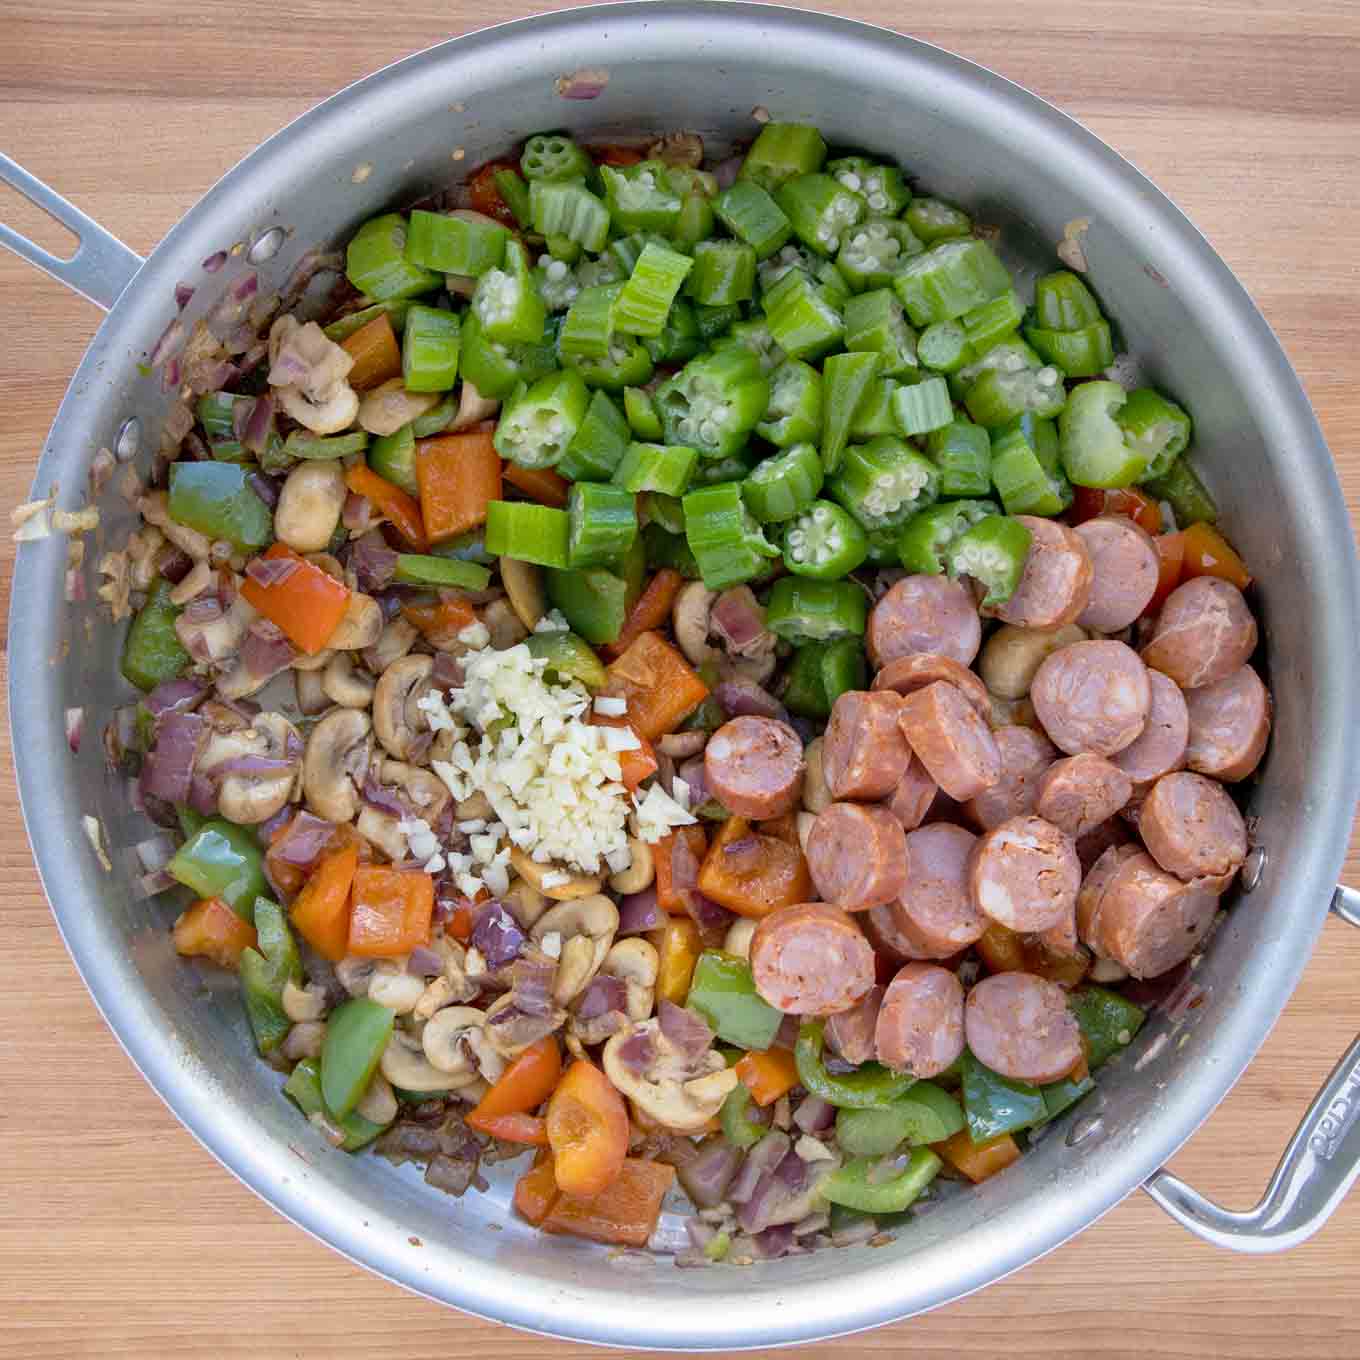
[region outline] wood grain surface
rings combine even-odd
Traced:
[[[6,885],[0,974],[0,1360],[77,1356],[136,1357],[476,1355],[491,1360],[583,1353],[441,1309],[361,1271],[288,1224],[212,1161],[143,1084],[97,1015],[57,935],[30,859],[11,778],[0,783],[0,872]],[[1296,364],[1331,443],[1352,516],[1360,509],[1360,313],[1360,211],[1360,4],[1348,0],[957,0],[829,0],[826,7],[910,32],[988,65],[1060,105],[1147,172],[1196,222],[1250,290]],[[144,254],[218,176],[284,123],[350,80],[438,40],[531,11],[521,0],[411,0],[380,6],[369,0],[0,0],[0,139],[6,150]],[[1137,1194],[1082,1236],[1006,1282],[921,1319],[803,1352],[840,1357],[901,1352],[976,1357],[1342,1357],[1360,1353],[1352,1296],[1360,1250],[1360,1196],[1352,1196],[1318,1238],[1287,1255],[1253,1259],[1216,1252],[1186,1235]],[[1198,1187],[1234,1206],[1254,1202],[1302,1110],[1360,1024],[1360,938],[1332,922],[1289,1008],[1247,1075],[1172,1165]],[[0,497],[6,510],[25,499],[37,451],[99,315],[92,307],[0,251],[0,291],[6,322],[0,349]],[[34,210],[0,187],[0,220],[53,238]],[[7,611],[14,546],[0,545],[0,605]],[[1360,884],[1354,845],[1347,874]]]

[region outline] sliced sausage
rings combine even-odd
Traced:
[[[1055,983],[1025,972],[1004,972],[982,979],[968,994],[965,1010],[965,1029],[967,1045],[982,1063],[1007,1078],[1035,1084],[1051,1083],[1069,1072],[1082,1056],[1080,1030],[1067,1005],[1066,993]]]
[[[889,661],[876,675],[872,683],[873,690],[890,690],[905,696],[938,681],[946,681],[956,686],[985,720],[990,720],[991,698],[982,680],[971,669],[950,657],[927,653],[916,653]]]
[[[1122,818],[1115,816],[1076,839],[1076,849],[1083,873],[1087,873],[1105,851],[1114,846],[1127,845],[1130,840],[1128,825]]]
[[[1148,851],[1162,868],[1186,881],[1207,876],[1232,875],[1241,865],[1247,852],[1247,835],[1243,816],[1222,784],[1192,772],[1177,772],[1163,777],[1152,787],[1140,810],[1138,828]]]
[[[889,902],[899,896],[907,878],[907,852],[905,832],[896,817],[883,806],[838,802],[819,814],[808,839],[806,857],[813,882],[822,898],[850,911],[863,910]]]
[[[749,958],[756,990],[768,1004],[787,1014],[826,1016],[848,1011],[855,1007],[875,984],[874,952],[852,918],[838,907],[825,903],[808,903],[779,908],[760,921],[751,939]]]
[[[1056,628],[1076,621],[1086,607],[1091,593],[1093,574],[1092,562],[1084,543],[1074,530],[1054,520],[1019,514],[1016,519],[1031,531],[1032,538],[1021,579],[1010,599],[990,612],[1005,622],[1029,628]]]
[[[971,899],[970,863],[978,838],[964,828],[945,823],[931,823],[907,835],[908,869],[906,884],[898,900],[882,909],[892,915],[895,935],[905,943],[907,957],[915,959],[948,959],[980,938],[989,923]]]
[[[1088,942],[1099,955],[1114,960],[1136,979],[1157,977],[1184,962],[1203,940],[1213,922],[1227,879],[1203,878],[1187,883],[1160,868],[1146,852],[1135,850],[1121,859],[1104,889],[1094,931]]]
[[[1256,769],[1264,753],[1271,727],[1271,697],[1256,672],[1249,666],[1242,666],[1224,679],[1189,691],[1185,698],[1188,716],[1188,740],[1184,758],[1190,770],[1227,782],[1243,780]]]
[[[1083,753],[1055,761],[1038,781],[1035,808],[1037,815],[1051,822],[1076,840],[1112,818],[1128,801],[1132,793],[1132,782],[1124,772],[1104,757],[1091,753]]]
[[[1120,641],[1094,640],[1074,644],[1047,658],[1036,673],[1030,696],[1045,731],[1058,747],[1068,754],[1090,751],[1109,757],[1133,743],[1144,729],[1150,709],[1151,691],[1147,668],[1133,650]]]
[[[802,741],[795,730],[786,723],[768,717],[740,716],[720,726],[709,740],[704,750],[704,774],[707,790],[735,815],[762,820],[776,817],[797,807],[801,794],[805,770]]]
[[[1159,559],[1154,540],[1141,526],[1124,516],[1102,516],[1083,522],[1073,530],[1086,546],[1093,568],[1093,580],[1089,601],[1077,620],[1081,626],[1105,634],[1119,632],[1141,616],[1155,593],[1159,576]]]
[[[889,963],[897,965],[914,960],[920,956],[912,939],[908,938],[902,928],[902,915],[899,902],[895,901],[871,909],[857,915],[856,919],[861,925],[875,952]]]
[[[886,988],[878,1016],[875,1035],[875,1051],[880,1064],[925,1079],[936,1076],[958,1059],[964,1047],[964,991],[956,975],[946,968],[926,963],[908,963],[902,967]]]
[[[1185,582],[1173,591],[1162,606],[1151,641],[1141,650],[1145,664],[1170,676],[1182,689],[1189,690],[1221,681],[1245,664],[1255,649],[1258,638],[1257,624],[1240,590],[1227,581],[1202,575]]]
[[[869,615],[866,637],[869,658],[874,667],[882,667],[900,657],[916,653],[929,653],[948,657],[970,666],[981,643],[981,623],[970,592],[961,583],[940,575],[911,575],[895,583],[874,606]]]
[[[893,792],[911,760],[911,750],[898,724],[902,698],[892,691],[850,691],[840,695],[833,706],[823,739],[822,754],[823,776],[834,800],[875,800],[884,798]]]
[[[1136,784],[1145,784],[1181,767],[1185,760],[1189,730],[1187,701],[1178,684],[1159,671],[1149,669],[1150,703],[1147,721],[1142,733],[1129,745],[1110,758]]]
[[[1040,932],[1060,923],[1074,908],[1081,881],[1080,867],[1072,839],[1059,829],[1035,815],[1013,818],[984,834],[977,843],[971,866],[971,887],[973,902],[986,916],[1013,931]]]
[[[966,803],[966,812],[976,825],[986,831],[1013,817],[1034,812],[1039,778],[1058,757],[1059,752],[1044,734],[1023,726],[1010,725],[997,728],[992,732],[1001,758],[1000,777],[996,783]]]
[[[1146,853],[1139,846],[1126,842],[1108,847],[1086,871],[1076,901],[1076,928],[1080,940],[1098,952],[1100,917],[1106,891],[1122,864],[1132,856]]]
[[[939,787],[949,796],[960,802],[972,798],[999,781],[1001,771],[1000,754],[990,729],[958,688],[942,680],[901,699],[899,723],[911,748]]]
[[[924,821],[939,791],[938,786],[917,757],[913,753],[907,767],[894,790],[884,801],[884,805],[897,819],[907,832],[913,831]]]
[[[827,1045],[846,1062],[856,1066],[872,1059],[875,1054],[875,1029],[885,988],[877,984],[851,1009],[828,1017],[824,1032]]]

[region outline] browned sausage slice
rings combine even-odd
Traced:
[[[1268,691],[1251,666],[1243,666],[1220,681],[1191,690],[1185,697],[1188,713],[1188,742],[1184,758],[1190,769],[1226,782],[1243,780],[1256,769],[1264,753],[1271,727],[1271,699]]]
[[[938,681],[946,681],[956,686],[973,705],[984,720],[991,721],[991,697],[980,677],[969,668],[950,657],[926,653],[918,653],[895,659],[884,666],[876,675],[872,683],[873,690],[891,690],[905,696]]]
[[[1131,839],[1127,823],[1121,818],[1116,816],[1076,839],[1076,849],[1083,873],[1087,873],[1106,850],[1112,847],[1128,844]]]
[[[875,984],[858,1004],[851,1009],[829,1017],[824,1030],[827,1045],[846,1062],[856,1066],[872,1059],[875,1053],[875,1029],[885,988]]]
[[[971,887],[974,904],[989,918],[1014,931],[1038,932],[1058,924],[1073,911],[1081,881],[1080,867],[1072,839],[1050,823],[1036,816],[1015,817],[983,835],[976,846],[971,869]]]
[[[933,823],[911,832],[907,837],[908,869],[906,884],[898,900],[883,910],[891,913],[899,937],[907,944],[907,957],[918,959],[941,959],[951,957],[980,938],[989,923],[972,901],[969,869],[977,838],[966,829],[945,823]]]
[[[1152,787],[1140,810],[1138,828],[1148,851],[1162,868],[1186,881],[1207,876],[1232,875],[1241,865],[1247,852],[1247,835],[1243,815],[1220,783],[1192,772],[1177,772],[1163,777]]]
[[[1149,669],[1150,704],[1147,722],[1141,734],[1130,744],[1110,758],[1136,784],[1145,784],[1181,767],[1185,759],[1189,730],[1187,700],[1177,684],[1159,671]]]
[[[806,857],[813,882],[822,898],[850,911],[863,910],[890,902],[899,896],[907,878],[907,850],[904,830],[894,815],[882,806],[841,802],[832,804],[818,815],[808,839]]]
[[[901,925],[903,918],[899,902],[895,901],[871,909],[858,915],[856,919],[861,925],[875,952],[890,963],[898,965],[917,959],[919,955],[914,943],[904,932]]]
[[[1187,883],[1161,869],[1147,853],[1136,850],[1121,859],[1104,890],[1093,937],[1087,940],[1099,955],[1115,960],[1133,977],[1141,979],[1159,976],[1187,960],[1212,926],[1226,878],[1203,878]]]
[[[981,624],[972,596],[962,584],[941,575],[913,575],[896,582],[872,608],[867,625],[866,642],[870,662],[880,668],[900,657],[916,653],[929,653],[949,657],[967,666],[974,660],[981,642]]]
[[[1093,581],[1089,601],[1076,621],[1080,626],[1102,633],[1115,633],[1127,627],[1141,616],[1155,593],[1159,575],[1159,560],[1153,538],[1135,522],[1123,516],[1103,516],[1083,522],[1074,531],[1087,548],[1093,567]]]
[[[1036,673],[1029,695],[1047,735],[1068,755],[1089,751],[1109,757],[1131,744],[1144,731],[1151,705],[1151,691],[1147,668],[1131,648],[1113,639],[1077,642],[1046,658]]]
[[[1071,1070],[1082,1056],[1080,1030],[1067,1005],[1066,994],[1057,984],[1029,973],[1006,971],[981,980],[968,994],[965,1011],[966,1042],[977,1058],[988,1067],[1010,1079],[1041,1085],[1056,1080]]]
[[[1054,628],[1074,622],[1086,607],[1091,593],[1093,574],[1091,558],[1084,543],[1074,530],[1051,519],[1020,515],[1017,519],[1030,530],[1032,538],[1020,583],[1008,601],[990,612],[1005,622],[1032,628]]]
[[[977,825],[986,831],[1013,817],[1034,812],[1039,778],[1060,754],[1044,734],[1023,726],[1011,725],[997,728],[992,733],[1002,760],[998,782],[968,802],[965,811]]]
[[[707,788],[732,814],[764,821],[792,810],[800,799],[805,770],[802,741],[795,730],[786,723],[763,716],[739,716],[720,726],[706,745],[704,755],[704,775]]]
[[[961,802],[972,798],[999,781],[1001,770],[1000,754],[990,729],[958,688],[941,680],[902,699],[899,720],[909,745],[936,783],[949,796]]]
[[[1076,929],[1081,941],[1099,952],[1099,938],[1100,918],[1106,892],[1122,864],[1132,856],[1144,854],[1141,848],[1126,841],[1107,848],[1094,862],[1086,872],[1076,901]]]
[[[823,774],[833,799],[878,800],[892,793],[905,772],[912,754],[898,723],[902,699],[894,692],[849,691],[840,695],[833,706],[824,736],[822,750]]]
[[[1053,823],[1075,840],[1091,831],[1115,815],[1128,801],[1132,793],[1132,782],[1124,772],[1104,757],[1089,752],[1057,760],[1038,780],[1035,808],[1037,815]]]
[[[1173,591],[1162,607],[1152,640],[1142,649],[1145,664],[1170,676],[1182,689],[1191,690],[1224,679],[1246,663],[1257,645],[1258,633],[1256,622],[1240,590],[1229,582],[1205,575],[1185,582]]]
[[[826,1016],[852,1010],[876,983],[873,950],[851,917],[838,907],[821,902],[782,907],[761,920],[752,936],[749,957],[756,990],[767,1003],[786,1014]]]
[[[913,831],[924,821],[938,793],[938,786],[925,769],[918,758],[913,754],[907,767],[892,794],[883,803],[903,826],[904,831]]]
[[[943,967],[923,963],[909,963],[902,967],[887,987],[878,1016],[875,1038],[877,1060],[887,1067],[924,1079],[939,1075],[961,1055],[964,1044],[964,992],[956,974]]]

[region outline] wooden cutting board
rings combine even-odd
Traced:
[[[0,872],[7,884],[0,972],[0,1360],[64,1357],[339,1357],[473,1355],[491,1360],[585,1352],[446,1311],[365,1273],[292,1227],[221,1169],[154,1098],[99,1019],[57,935],[31,863],[11,778],[0,783]],[[1047,0],[915,0],[912,6],[847,0],[826,7],[915,34],[991,67],[1059,104],[1136,163],[1172,196],[1207,235],[1259,303],[1297,367],[1332,445],[1352,515],[1360,508],[1360,211],[1360,6],[1352,0]],[[179,0],[0,0],[0,123],[5,149],[144,254],[219,175],[287,121],[350,80],[440,39],[542,8],[513,0],[407,0],[402,4]],[[821,1356],[901,1353],[993,1357],[1339,1357],[1360,1354],[1352,1297],[1360,1251],[1360,1195],[1343,1205],[1322,1235],[1288,1255],[1253,1259],[1216,1252],[1187,1236],[1138,1194],[1080,1237],[1009,1280],[922,1319],[802,1352]],[[1172,1165],[1196,1186],[1236,1207],[1254,1202],[1315,1089],[1360,1026],[1360,937],[1333,922],[1280,1024],[1243,1080]],[[0,494],[6,510],[25,499],[35,459],[68,380],[99,320],[95,309],[0,250],[5,339],[0,345]],[[52,228],[15,196],[0,189],[0,219],[52,241]],[[14,551],[0,543],[0,603],[7,609]],[[1354,848],[1347,873],[1360,884]]]

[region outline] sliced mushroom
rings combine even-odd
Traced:
[[[661,137],[647,148],[647,159],[657,159],[670,166],[699,170],[704,158],[704,145],[700,135],[692,132],[672,132]]]
[[[480,985],[468,976],[466,968],[466,950],[462,944],[446,936],[438,936],[432,946],[440,955],[443,961],[443,976],[450,988],[448,1001],[455,1004],[473,1000],[480,991]]]
[[[348,823],[357,816],[362,802],[354,779],[362,779],[368,765],[372,748],[372,725],[367,714],[355,709],[339,709],[322,718],[312,730],[304,752],[302,778],[307,807],[318,816],[337,823]]]
[[[407,391],[402,378],[398,377],[389,380],[365,394],[357,409],[357,419],[360,426],[371,434],[385,436],[393,434],[437,405],[441,398],[440,393],[413,393]]]
[[[377,683],[373,699],[373,725],[379,740],[387,752],[399,760],[405,760],[417,735],[429,729],[426,719],[417,702],[428,690],[433,658],[426,655],[409,655],[396,661],[385,670]]]
[[[422,1033],[422,1045],[426,1056],[433,1066],[455,1076],[478,1075],[494,1083],[504,1071],[504,1061],[490,1044],[484,1032],[485,1013],[471,1006],[450,1006],[437,1011],[426,1024]]]
[[[566,1010],[555,1007],[547,1015],[531,1015],[519,1010],[514,991],[503,994],[486,1012],[485,1035],[490,1045],[503,1058],[512,1059],[518,1056],[539,1039],[561,1028],[567,1017]]]
[[[348,651],[338,651],[332,656],[321,675],[321,686],[326,696],[336,704],[347,708],[366,709],[372,701],[376,684],[371,676],[356,670],[353,654]]]
[[[270,370],[269,378],[277,399],[289,415],[314,433],[331,434],[346,429],[353,423],[359,408],[359,400],[346,380],[354,362],[353,357],[339,345],[329,339],[315,322],[300,324],[293,315],[286,313],[276,319],[271,328],[269,339]]]
[[[355,1106],[355,1113],[375,1124],[382,1125],[390,1124],[396,1117],[399,1109],[398,1102],[390,1082],[378,1071],[371,1079],[368,1086]]]
[[[181,643],[194,659],[214,663],[222,663],[236,657],[251,625],[259,616],[243,595],[237,594],[229,608],[217,617],[204,621],[193,619],[190,612],[181,613],[175,620],[175,631]]]
[[[275,389],[275,396],[286,413],[314,434],[321,435],[335,434],[350,428],[360,411],[359,396],[346,384],[341,384],[322,401],[313,401],[298,387],[283,387]]]
[[[570,871],[556,865],[537,862],[517,846],[512,846],[510,856],[511,868],[534,888],[556,901],[564,902],[599,894],[603,881],[600,875],[590,876]],[[566,882],[555,881],[565,876]]]
[[[744,959],[749,958],[750,946],[757,922],[751,919],[738,917],[728,929],[724,940],[723,951]]]
[[[291,663],[291,668],[296,672],[314,672],[319,673],[324,671],[336,654],[333,649],[326,647],[313,654],[300,653],[294,657]]]
[[[377,967],[376,960],[369,958],[352,955],[348,955],[335,965],[335,972],[337,980],[347,993],[352,997],[366,996],[369,984]]]
[[[325,1023],[313,1020],[294,1023],[289,1030],[280,1048],[281,1055],[287,1060],[295,1062],[310,1058],[314,1059],[319,1058],[323,1047],[326,1028]]]
[[[721,651],[708,643],[710,612],[716,593],[707,589],[700,580],[686,584],[677,594],[672,611],[672,624],[676,640],[683,654],[696,669],[705,664],[716,664],[722,655]]]
[[[407,972],[403,960],[379,960],[369,981],[368,998],[392,1010],[399,1016],[411,1013],[424,991],[424,981]]]
[[[562,903],[544,913],[532,927],[531,938],[541,946],[546,936],[557,934],[560,941],[557,971],[553,987],[553,999],[559,1006],[566,1006],[580,994],[599,970],[610,949],[619,925],[618,910],[607,896],[597,893]]]
[[[632,1021],[645,1020],[652,1012],[660,958],[655,947],[648,941],[639,937],[631,937],[614,943],[606,957],[600,971],[619,978],[624,982],[627,998],[627,1016]]]
[[[384,624],[381,606],[372,596],[359,592],[352,592],[347,603],[345,613],[326,644],[334,650],[357,650],[370,647],[377,643],[382,633]]]
[[[642,1112],[664,1128],[677,1133],[697,1133],[715,1116],[739,1079],[735,1068],[728,1068],[722,1056],[711,1048],[695,1059],[688,1059],[666,1039],[656,1018],[629,1025],[606,1042],[603,1053],[603,1070],[617,1089],[635,1102]],[[621,1059],[620,1050],[635,1034],[648,1034],[655,1055],[650,1066],[639,1075]]]
[[[161,530],[167,539],[195,561],[206,560],[211,555],[212,542],[207,536],[172,519],[169,513],[167,492],[157,490],[145,493],[138,501],[136,507],[145,521]]]
[[[400,862],[408,856],[408,839],[401,827],[401,819],[370,805],[363,805],[354,827],[361,835],[394,862]]]
[[[420,1039],[399,1028],[393,1031],[380,1062],[380,1072],[397,1089],[414,1092],[441,1092],[458,1089],[477,1079],[475,1069],[459,1076],[443,1071],[431,1064],[426,1056]]]
[[[483,397],[472,383],[465,379],[461,383],[458,412],[452,424],[447,428],[452,432],[461,431],[495,416],[500,406],[499,400]]]
[[[384,627],[376,644],[362,651],[363,664],[373,676],[380,675],[394,662],[408,654],[419,636],[419,631],[405,618],[400,616],[389,621]]]
[[[834,801],[825,777],[823,756],[824,741],[822,736],[817,736],[806,748],[804,753],[805,773],[802,795],[803,808],[816,815],[826,809]]]
[[[455,812],[457,820],[462,821],[476,819],[489,820],[494,818],[494,809],[488,798],[482,791],[478,790],[456,805]]]
[[[709,736],[707,731],[697,728],[667,734],[658,739],[656,745],[659,752],[676,760],[682,760],[691,758],[702,753],[706,746]]]
[[[611,889],[620,894],[630,894],[643,891],[654,881],[655,875],[654,857],[650,846],[640,838],[629,835],[628,843],[631,859],[629,867],[610,876],[609,883]]]
[[[275,536],[300,553],[319,551],[328,545],[337,527],[347,494],[343,467],[337,460],[304,461],[290,471],[280,492],[274,515]]]
[[[296,729],[281,713],[266,711],[258,715],[250,727],[213,735],[196,765],[196,771],[209,775],[235,759],[253,759],[290,762],[287,768],[251,773],[231,773],[221,779],[217,805],[222,815],[239,824],[254,825],[267,820],[280,810],[295,794],[299,763],[295,752],[301,744]]]
[[[169,593],[170,602],[177,606],[183,606],[203,593],[216,582],[216,574],[207,560],[200,560]]]
[[[452,985],[447,977],[441,975],[430,981],[412,1011],[412,1019],[418,1022],[427,1021],[437,1012],[455,1001]]]
[[[295,669],[294,680],[297,707],[302,714],[309,717],[318,715],[330,707],[331,702],[323,687],[321,672]]]
[[[546,601],[541,570],[538,566],[508,557],[501,557],[498,563],[502,582],[513,610],[525,628],[531,632],[546,614]]]
[[[284,983],[281,1002],[285,1015],[291,1020],[298,1023],[320,1020],[326,1010],[326,998],[324,989],[309,983],[304,987],[300,987],[289,978]]]
[[[481,618],[489,633],[489,645],[494,651],[507,650],[521,642],[529,636],[530,630],[525,627],[507,599],[502,598],[490,602],[482,609]]]
[[[416,815],[433,827],[438,821],[451,797],[446,785],[432,772],[418,766],[390,759],[383,759],[379,771],[379,778],[384,785],[397,787],[402,790]]]

